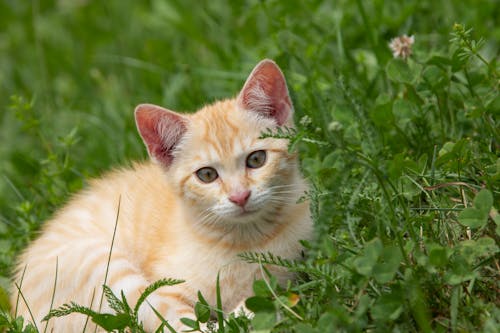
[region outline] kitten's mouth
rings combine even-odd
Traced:
[[[260,211],[259,209],[250,209],[246,207],[241,207],[233,216],[239,219],[243,222],[244,221],[248,221],[249,218],[252,219],[258,215]]]
[[[260,205],[252,204],[250,205],[246,205],[242,207],[234,205],[229,209],[225,211],[218,212],[218,214],[222,220],[228,223],[244,224],[250,222],[252,222],[260,217],[266,208]]]
[[[240,211],[239,211],[237,216],[249,216],[254,214],[257,213],[257,210],[250,210],[247,208],[242,207]]]

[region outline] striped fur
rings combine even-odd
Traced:
[[[260,276],[259,266],[239,261],[237,254],[246,251],[270,252],[286,258],[297,258],[302,250],[298,240],[310,238],[312,231],[307,202],[296,202],[308,187],[298,171],[296,154],[288,152],[286,139],[259,138],[263,130],[282,124],[292,125],[292,109],[281,70],[267,59],[258,65],[248,80],[238,98],[217,102],[189,115],[179,115],[152,105],[140,105],[136,111],[139,130],[154,161],[137,164],[132,168],[114,171],[95,181],[84,191],[76,196],[51,219],[44,224],[41,234],[21,255],[14,280],[20,285],[26,303],[21,299],[16,306],[18,295],[13,293],[12,302],[17,314],[29,319],[28,305],[39,328],[46,326],[40,321],[49,311],[54,294],[53,308],[72,301],[98,310],[115,223],[117,228],[106,284],[116,293],[124,292],[130,304],[134,304],[141,293],[150,283],[164,277],[183,279],[186,283],[157,290],[140,309],[140,317],[147,331],[154,331],[159,322],[147,303],[153,306],[178,329],[183,329],[179,317],[193,317],[193,306],[199,290],[212,305],[216,302],[215,285],[217,273],[220,277],[224,310],[230,312],[251,294],[252,281]],[[86,318],[80,314],[49,320],[49,332],[82,332]],[[256,150],[266,150],[267,158],[264,166],[254,169],[246,167],[246,157]],[[203,183],[196,176],[196,170],[208,166],[215,168],[220,177],[212,183]],[[244,210],[228,199],[229,194],[242,189],[252,191]],[[270,267],[282,282],[290,278],[288,272]],[[267,99],[260,104],[258,100],[246,100],[247,96]],[[258,94],[245,91],[259,86]],[[265,104],[262,113],[254,107]],[[53,290],[57,262],[57,284]],[[93,325],[87,325],[87,331],[94,331]],[[104,303],[101,310],[110,311]]]

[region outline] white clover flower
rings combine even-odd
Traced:
[[[389,44],[389,46],[392,51],[394,58],[401,58],[405,60],[412,54],[412,46],[414,43],[414,38],[413,34],[412,36],[403,35],[392,39]]]

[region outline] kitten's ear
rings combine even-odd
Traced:
[[[145,144],[152,159],[157,161],[166,167],[170,166],[174,158],[173,153],[175,148],[186,131],[187,127],[187,119],[181,115],[158,106],[150,104],[141,104],[136,107],[135,112],[135,119],[138,130]]]
[[[237,99],[237,103],[240,108],[260,114],[265,117],[274,119],[279,126],[292,122],[293,106],[289,94],[284,76],[277,64],[271,60],[265,59],[256,66],[248,78]]]

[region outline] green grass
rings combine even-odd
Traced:
[[[499,71],[500,37],[500,3],[496,1],[232,1],[73,1],[4,1],[0,3],[0,304],[4,306],[15,255],[32,239],[45,219],[66,201],[69,195],[83,187],[87,179],[113,167],[147,157],[133,122],[133,107],[142,102],[156,103],[177,111],[192,111],[209,102],[236,95],[252,67],[263,58],[274,58],[285,72],[294,102],[299,129],[292,139],[300,151],[303,170],[312,185],[308,194],[318,239],[309,244],[305,262],[287,262],[266,254],[244,254],[242,260],[282,265],[298,273],[299,280],[279,288],[271,276],[254,284],[255,296],[247,302],[256,315],[251,322],[253,330],[283,332],[432,332],[497,332],[500,325],[500,216],[500,123]],[[390,39],[403,34],[415,35],[414,53],[407,61],[394,60],[388,46]],[[1,315],[0,326],[11,332],[22,332],[23,322]],[[225,332],[247,331],[249,320],[228,318]],[[206,316],[202,297],[197,308],[203,322]]]

